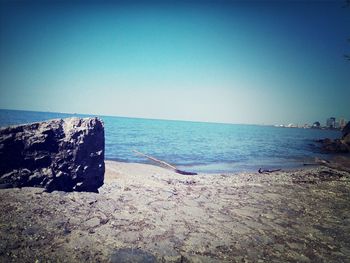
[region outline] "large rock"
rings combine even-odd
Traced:
[[[323,140],[319,140],[319,141],[322,145],[321,146],[322,151],[326,153],[346,153],[350,152],[350,145],[340,139],[338,139],[332,140],[327,138]]]
[[[66,119],[57,119],[44,122],[9,127],[0,129],[0,183],[2,187],[19,187],[30,186],[43,187],[50,192],[54,190],[73,191],[86,191],[97,192],[99,187],[103,185],[105,168],[104,161],[104,129],[102,121],[97,118],[70,118]]]
[[[349,153],[350,151],[350,122],[348,122],[346,126],[343,128],[342,133],[342,138],[333,140],[328,138],[319,140],[317,142],[321,143],[321,150],[326,153]]]
[[[350,145],[350,120],[344,128],[343,127],[342,134],[342,140],[349,145]]]

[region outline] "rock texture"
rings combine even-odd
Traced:
[[[349,153],[350,151],[350,121],[344,128],[342,131],[342,138],[333,140],[328,138],[319,140],[317,142],[321,143],[321,150],[327,153]]]
[[[323,152],[328,153],[348,153],[350,150],[350,144],[346,143],[345,141],[341,139],[336,139],[334,140],[327,138],[325,139],[318,140],[319,143],[321,143],[321,148]]]
[[[32,186],[43,187],[50,192],[54,190],[73,191],[84,191],[97,192],[99,187],[103,185],[105,168],[104,159],[104,129],[102,121],[97,118],[69,118],[67,119],[57,119],[44,122],[9,127],[0,129],[0,184],[1,188]]]
[[[342,140],[349,145],[350,145],[350,120],[344,128],[343,127],[342,134]]]

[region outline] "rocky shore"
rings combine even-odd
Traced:
[[[342,134],[341,138],[333,140],[328,138],[327,138],[315,141],[319,143],[320,143],[321,149],[324,153],[349,153],[350,151],[350,122],[348,122],[346,126],[342,129]]]
[[[350,262],[350,176],[348,172],[325,167],[317,167],[300,170],[267,174],[245,173],[230,175],[209,175],[183,176],[155,166],[140,164],[121,163],[106,161],[105,181],[98,193],[84,192],[69,192],[55,191],[48,193],[41,188],[23,188],[0,189],[0,262]]]

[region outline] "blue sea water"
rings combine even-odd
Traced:
[[[339,138],[342,134],[338,131],[307,129],[292,129],[267,126],[228,124],[160,120],[102,116],[98,116],[103,120],[105,127],[105,155],[106,159],[130,162],[150,163],[147,159],[136,155],[131,151],[135,149],[175,165],[180,169],[184,169],[192,171],[212,173],[246,171],[255,171],[261,167],[266,169],[281,168],[292,168],[300,166],[316,157],[326,158],[318,150],[313,140],[324,138]],[[87,117],[92,115],[68,114],[60,113],[5,110],[0,110],[0,126],[2,127],[10,125],[28,123],[57,118],[65,118],[74,116],[81,117]]]

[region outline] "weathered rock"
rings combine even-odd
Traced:
[[[327,138],[327,139],[317,141],[321,143],[321,150],[327,153],[346,153],[350,152],[350,145],[345,142],[345,141],[341,139],[337,139],[333,140]]]
[[[350,123],[349,121],[345,127],[344,127],[342,131],[342,135],[341,139],[336,139],[334,140],[327,138],[316,141],[320,143],[321,143],[321,148],[323,152],[330,153],[349,153],[350,151]]]
[[[350,133],[348,134],[342,138],[342,141],[350,146]]]
[[[343,129],[342,132],[342,138],[344,138],[348,135],[350,134],[350,120]]]
[[[96,192],[99,187],[103,185],[105,168],[104,159],[104,129],[102,121],[97,118],[69,118],[67,119],[58,119],[37,123],[9,127],[0,129],[0,184],[15,187],[33,186],[46,188],[47,191],[59,190],[68,191],[87,191]]]
[[[346,126],[343,128],[342,133],[342,138],[343,142],[349,145],[350,147],[350,122],[348,122]]]

